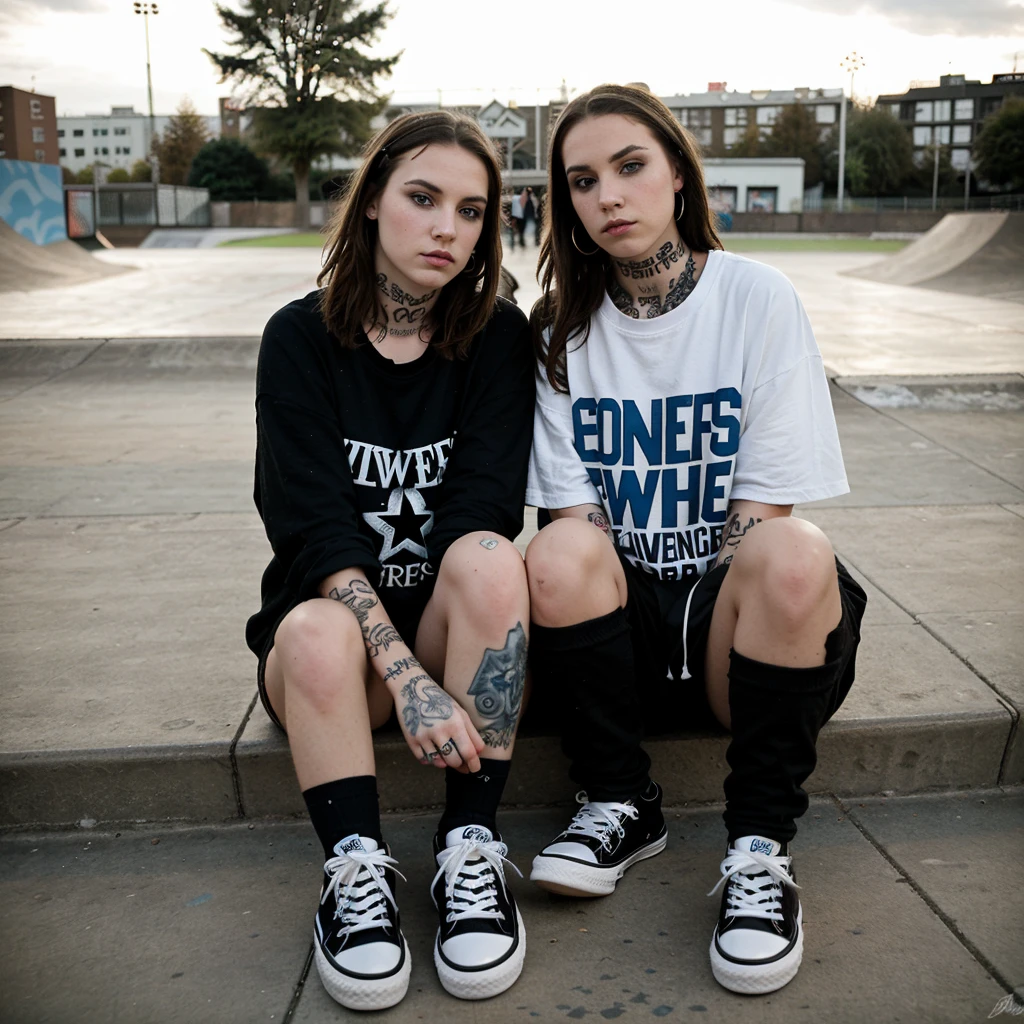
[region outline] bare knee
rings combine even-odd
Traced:
[[[528,604],[527,578],[522,556],[510,541],[487,532],[473,532],[453,543],[445,554],[438,575],[438,586],[443,587],[448,599],[457,603],[461,614],[474,618],[478,616],[489,621],[513,614],[522,617]]]
[[[567,604],[571,604],[590,594],[595,586],[610,585],[618,590],[617,576],[621,572],[615,552],[606,535],[592,525],[576,519],[558,519],[547,526],[531,541],[526,554],[526,569],[534,620],[543,622]]]
[[[348,609],[329,599],[313,599],[297,606],[286,616],[277,629],[274,644],[285,683],[286,692],[299,692],[311,703],[326,710],[334,705],[345,686],[358,687],[361,692],[365,684],[365,649],[358,622]]]
[[[827,605],[830,593],[836,589],[836,577],[834,552],[825,534],[814,525],[802,520],[785,517],[764,521],[747,535],[738,549],[730,569],[742,578],[784,628],[799,629],[803,624],[814,621]]]

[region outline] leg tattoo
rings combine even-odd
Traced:
[[[484,721],[480,734],[485,743],[493,747],[507,748],[511,745],[521,709],[527,662],[527,641],[521,622],[508,632],[506,644],[500,651],[487,648],[468,692],[474,698],[477,712]]]

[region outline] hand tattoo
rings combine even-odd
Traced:
[[[485,724],[480,730],[481,737],[489,746],[507,748],[511,745],[520,714],[527,666],[527,642],[522,624],[517,622],[516,626],[509,630],[504,648],[500,650],[486,649],[476,674],[467,692],[475,698],[476,711]]]
[[[745,525],[741,524],[739,514],[734,512],[730,515],[723,530],[722,542],[715,565],[725,565],[730,563],[744,535],[758,523],[762,522],[762,518],[749,517]]]
[[[426,673],[411,678],[401,689],[400,695],[406,702],[401,711],[403,722],[410,735],[415,736],[420,727],[429,728],[452,717],[454,713],[454,702]]]

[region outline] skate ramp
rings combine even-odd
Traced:
[[[1024,213],[985,212],[947,214],[934,228],[899,252],[884,260],[845,272],[849,275],[883,283],[905,285],[1024,303]]]
[[[123,273],[131,268],[121,265],[108,264],[96,258],[72,241],[66,240],[43,246],[34,244],[0,219],[0,292],[27,291],[75,284]]]

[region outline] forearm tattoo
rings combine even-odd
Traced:
[[[362,579],[349,580],[349,586],[340,590],[335,587],[329,591],[328,597],[342,603],[352,611],[359,623],[368,655],[373,659],[382,651],[387,651],[392,644],[402,642],[402,638],[391,624],[380,622],[369,628],[368,623],[370,610],[378,605],[379,601],[372,587]]]
[[[453,716],[455,707],[451,697],[425,674],[413,676],[402,688],[399,697],[405,701],[400,711],[404,725],[411,736],[416,736],[420,728],[428,729],[441,722],[449,719]]]
[[[608,521],[605,515],[601,512],[592,512],[587,515],[587,520],[606,534],[610,534],[610,529]]]
[[[686,260],[682,274],[678,277],[669,280],[667,293],[663,299],[657,289],[640,286],[641,294],[636,299],[615,279],[609,289],[609,295],[613,303],[620,311],[634,319],[646,318],[651,319],[678,307],[692,292],[699,278],[692,252]]]
[[[729,564],[732,560],[735,552],[746,533],[758,523],[762,522],[762,518],[750,517],[743,523],[738,513],[732,512],[729,516],[723,529],[722,542],[715,565]]]
[[[486,649],[476,674],[467,692],[474,698],[476,711],[482,722],[480,734],[485,743],[494,748],[508,748],[512,743],[521,708],[527,667],[527,640],[520,621],[508,633],[505,646],[500,650]]]
[[[414,668],[422,668],[420,663],[413,655],[406,658],[397,659],[383,674],[382,681],[387,682]]]

